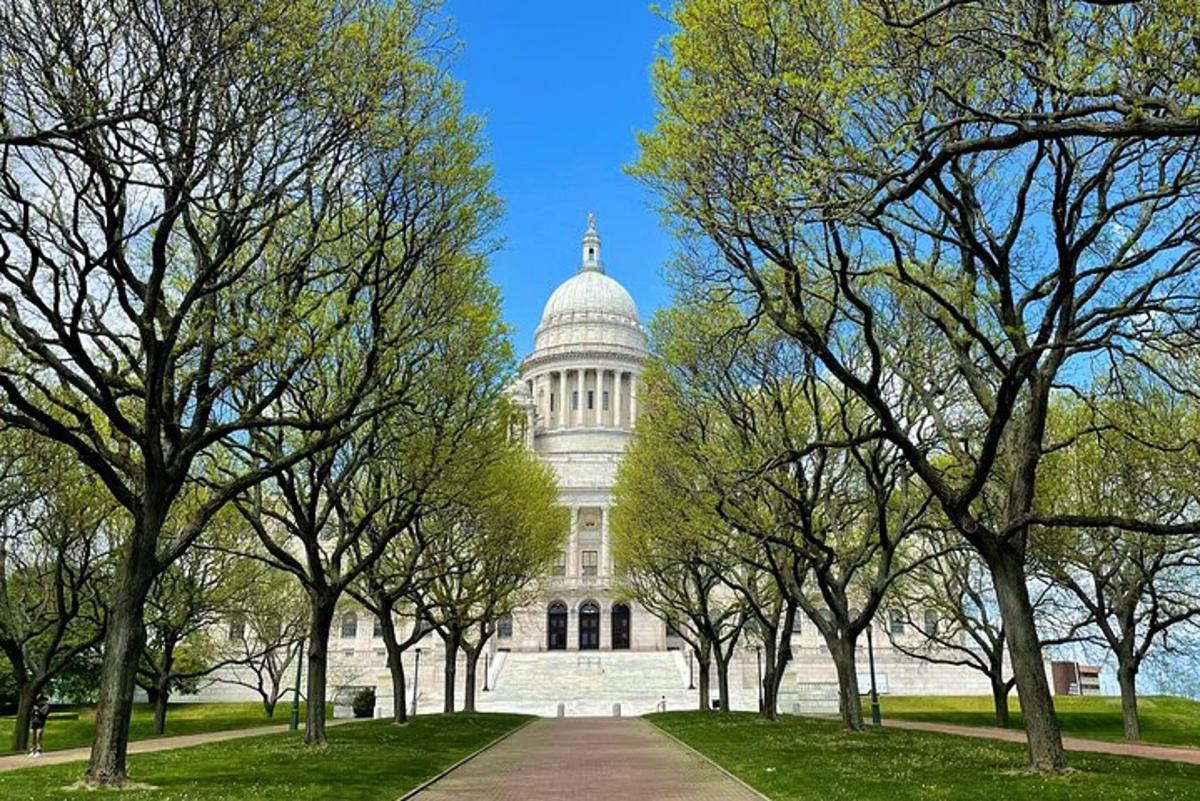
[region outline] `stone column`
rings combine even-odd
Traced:
[[[604,371],[597,367],[594,372],[595,376],[594,415],[594,425],[599,428],[603,422],[603,381]]]
[[[637,374],[631,372],[630,375],[630,428],[636,423],[638,408],[637,407],[637,390],[638,378]]]
[[[613,428],[622,428],[621,413],[622,407],[621,400],[621,396],[624,371],[614,370],[613,391]]]
[[[566,577],[580,576],[578,532],[578,524],[580,507],[573,505],[570,509],[571,516],[568,543],[568,551],[566,563]]]
[[[607,507],[599,506],[600,518],[600,543],[598,559],[598,576],[603,577],[611,576],[611,571],[610,567],[611,563],[609,551],[608,536],[608,519],[609,517]]]

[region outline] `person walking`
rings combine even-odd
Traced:
[[[43,694],[38,696],[32,711],[31,720],[31,728],[33,739],[32,750],[28,753],[31,758],[39,757],[42,753],[44,742],[44,732],[51,708],[47,697]]]

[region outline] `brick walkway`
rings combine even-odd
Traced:
[[[1064,746],[1068,751],[1087,752],[1123,756],[1129,756],[1200,765],[1200,749],[1184,748],[1143,744],[1064,737]],[[1020,743],[1024,744],[1026,740],[1024,732],[1018,729],[1003,729],[890,719],[882,721],[885,727],[934,732]]]
[[[566,718],[538,719],[413,797],[413,801],[563,801],[600,801],[672,801],[762,801],[762,797],[721,772],[711,764],[671,740],[651,724],[638,718]]]
[[[129,755],[181,748],[215,742],[286,732],[289,728],[284,724],[221,731],[200,734],[167,736],[130,741],[128,748]],[[85,761],[90,758],[90,745],[86,747],[48,751],[35,759],[22,754],[0,756],[0,772],[40,766]],[[327,720],[327,727],[350,723],[353,719]]]

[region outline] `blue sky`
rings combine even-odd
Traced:
[[[528,353],[543,306],[553,289],[577,270],[587,212],[595,212],[606,270],[632,293],[644,321],[670,297],[661,275],[673,245],[661,228],[648,191],[621,170],[636,157],[635,133],[651,127],[654,109],[648,70],[668,24],[650,10],[648,0],[614,0],[586,3],[531,0],[503,4],[475,0],[446,0],[443,10],[452,19],[463,48],[454,71],[464,86],[467,108],[485,117],[490,160],[496,170],[496,187],[506,203],[500,230],[504,248],[493,257],[491,275],[503,291],[505,320],[513,327],[518,356]]]

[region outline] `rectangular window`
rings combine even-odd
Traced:
[[[558,559],[554,569],[554,575],[562,577],[566,575],[566,552],[559,552]]]
[[[608,411],[610,406],[609,397],[609,392],[605,390],[602,394],[602,411]]]
[[[577,411],[579,408],[579,391],[572,391],[572,400],[571,407],[573,411]]]
[[[594,407],[594,391],[588,389],[587,394],[587,409],[592,410]]]
[[[582,552],[582,575],[594,577],[598,575],[598,551],[592,550],[587,550]]]
[[[932,637],[936,636],[938,632],[938,625],[939,621],[937,611],[930,609],[925,611],[924,618],[924,630],[926,635]]]
[[[353,612],[348,612],[343,616],[341,626],[341,637],[345,639],[355,638],[357,635],[357,615]]]
[[[373,637],[377,638],[381,638],[383,635],[383,628],[382,623],[377,617],[373,621]]]
[[[498,619],[497,626],[497,636],[501,639],[512,639],[513,623],[512,614],[505,614]]]
[[[896,610],[891,612],[890,617],[890,633],[893,635],[903,635],[905,631],[905,624],[903,615],[900,611]]]

